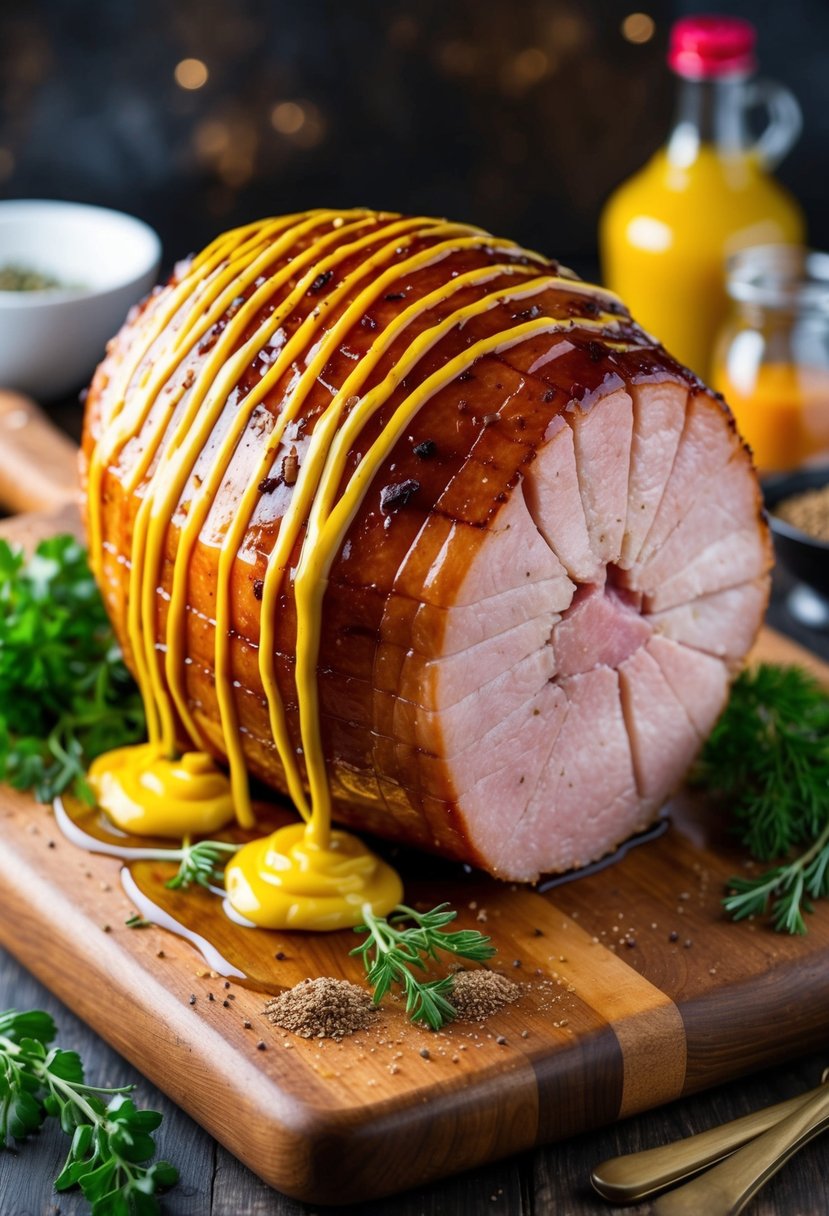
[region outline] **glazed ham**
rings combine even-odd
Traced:
[[[189,396],[263,327],[272,329],[226,391],[169,520],[158,568],[153,624],[163,681],[168,604],[183,529],[199,490],[211,477],[221,441],[250,394],[297,333],[309,335],[246,420],[187,559],[182,684],[199,745],[226,756],[216,694],[215,601],[219,548],[277,417],[294,409],[268,479],[264,479],[230,573],[229,673],[242,746],[250,772],[280,791],[286,788],[257,661],[265,568],[317,424],[355,368],[372,359],[360,393],[346,401],[342,416],[410,359],[353,445],[348,475],[407,398],[455,359],[458,370],[421,403],[368,484],[327,577],[317,675],[321,732],[336,817],[347,824],[471,863],[505,879],[528,880],[595,860],[650,823],[679,784],[715,721],[759,626],[767,599],[770,550],[755,473],[726,406],[635,325],[615,297],[581,283],[557,264],[459,225],[455,248],[437,221],[413,221],[402,239],[400,216],[322,212],[294,238],[270,239],[265,225],[250,227],[261,269],[216,316],[205,295],[227,261],[186,289],[191,262],[131,316],[95,377],[88,400],[83,459],[127,416],[135,423],[107,452],[101,485],[101,586],[128,662],[134,664],[126,622],[135,515],[162,454],[180,438]],[[293,746],[302,755],[293,664],[297,621],[291,580],[303,542],[298,536],[275,612],[275,672]],[[234,316],[269,281],[278,284],[252,320],[234,333]],[[308,386],[301,375],[327,341],[328,358]],[[182,300],[162,326],[159,321],[177,289]],[[380,250],[383,270],[367,271],[365,261]],[[434,333],[412,364],[413,342]]]

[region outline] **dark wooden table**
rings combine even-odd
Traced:
[[[829,1041],[826,1054],[802,1059],[561,1144],[542,1147],[533,1152],[399,1196],[356,1207],[325,1210],[348,1216],[500,1216],[594,1216],[645,1212],[648,1207],[618,1208],[605,1203],[589,1187],[590,1168],[608,1157],[675,1140],[814,1087],[829,1059]],[[61,1045],[80,1051],[91,1083],[107,1085],[137,1084],[140,1103],[165,1113],[157,1138],[161,1154],[178,1165],[182,1179],[163,1201],[167,1216],[307,1216],[320,1209],[297,1202],[269,1189],[83,1024],[11,957],[0,951],[0,1008],[41,1008],[51,1012],[59,1025]],[[65,1136],[52,1125],[18,1151],[0,1152],[0,1216],[82,1216],[89,1208],[77,1193],[59,1196],[51,1189],[66,1151]],[[825,1216],[829,1211],[829,1139],[823,1138],[806,1147],[761,1193],[748,1210],[751,1216]],[[829,659],[829,638],[794,625],[782,605],[786,582],[778,578],[769,622]],[[56,414],[69,430],[77,432],[77,407],[69,403]]]

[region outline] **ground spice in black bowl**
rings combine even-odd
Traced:
[[[806,490],[782,500],[776,505],[774,512],[778,517],[815,539],[829,543],[829,483],[818,488]]]

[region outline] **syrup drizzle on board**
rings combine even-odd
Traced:
[[[122,859],[121,884],[142,919],[191,942],[213,972],[267,994],[281,990],[277,969],[271,965],[285,936],[244,922],[228,904],[224,890],[213,885],[208,889],[194,882],[186,891],[166,886],[177,870],[175,863],[158,860],[156,851],[170,848],[169,841],[159,838],[155,847],[142,836],[131,836],[117,828],[99,808],[91,808],[69,794],[55,800],[54,809],[57,826],[71,843],[87,851]],[[658,838],[668,830],[669,820],[664,816],[652,827],[629,840],[605,858],[582,869],[541,879],[534,889],[540,893],[603,870],[621,861],[631,850]],[[445,889],[454,890],[473,873],[471,867],[432,858],[425,868],[424,857],[395,847],[394,865],[404,872],[422,872],[426,867],[445,876]],[[236,825],[216,838],[245,846],[264,825],[274,830],[292,821],[291,810],[267,803],[254,803],[255,823],[249,830]]]
[[[171,849],[171,841],[161,838],[149,843],[146,837],[129,835],[116,828],[99,808],[90,808],[69,794],[55,800],[56,825],[71,843],[87,851],[117,858],[125,863],[121,871],[122,886],[141,918],[189,941],[202,956],[208,967],[223,977],[265,993],[276,993],[283,988],[274,959],[285,936],[268,930],[242,925],[227,915],[224,908],[224,892],[217,888],[207,889],[194,882],[187,890],[171,889],[165,884],[176,874],[177,864],[156,859],[157,850]],[[255,808],[258,823],[274,830],[294,819],[290,811],[256,803]],[[256,827],[247,830],[238,826],[215,837],[243,845],[258,835]]]

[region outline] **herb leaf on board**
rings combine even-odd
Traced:
[[[428,972],[428,961],[439,961],[442,953],[483,963],[496,953],[490,938],[474,930],[449,931],[447,927],[458,916],[446,902],[424,913],[400,904],[387,918],[374,916],[369,905],[363,907],[364,923],[355,927],[354,932],[367,934],[366,940],[349,953],[362,957],[369,985],[373,990],[373,1003],[378,1004],[394,984],[401,986],[406,998],[406,1010],[413,1021],[422,1022],[434,1031],[457,1016],[450,999],[454,976],[428,979],[418,974]]]

